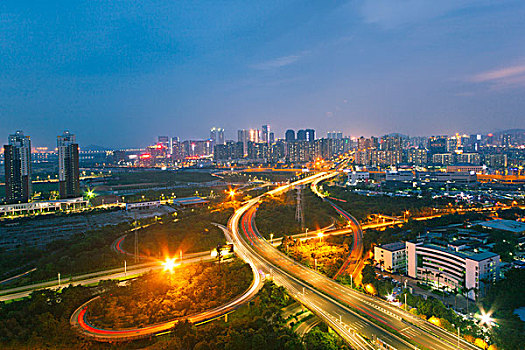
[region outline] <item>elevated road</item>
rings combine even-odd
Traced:
[[[256,208],[261,196],[248,201],[234,213],[229,223],[238,252],[242,251],[248,259],[272,275],[276,283],[285,286],[290,293],[335,330],[353,347],[363,349],[372,347],[363,337],[371,339],[396,349],[410,349],[419,348],[452,350],[458,348],[458,341],[462,349],[476,349],[475,347],[451,334],[380,299],[357,292],[334,281],[296,262],[276,249],[259,234],[255,227],[254,218]],[[320,173],[268,192],[271,195],[281,193],[299,185],[307,184],[322,178],[329,178],[330,174]]]

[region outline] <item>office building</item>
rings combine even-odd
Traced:
[[[374,246],[374,261],[383,269],[391,273],[402,273],[406,272],[406,251],[404,242],[396,242],[394,243],[386,244],[379,246]]]
[[[32,186],[31,177],[32,173],[31,158],[31,141],[29,136],[25,136],[22,131],[18,131],[14,134],[8,136],[8,145],[4,145],[5,188],[7,203],[27,203],[31,197],[32,191]]]
[[[80,190],[80,182],[79,178],[80,174],[79,169],[79,148],[76,142],[76,137],[67,130],[63,134],[57,137],[58,161],[59,165],[58,169],[59,173],[59,190],[60,198],[64,199],[77,197],[81,195]]]
[[[249,140],[249,134],[248,130],[244,129],[240,129],[242,130],[238,130],[238,142],[241,142],[243,145],[243,155],[246,156],[247,154],[247,144]]]
[[[262,127],[261,134],[261,138],[260,140],[261,142],[270,143],[270,126],[268,125],[263,125]]]
[[[224,129],[220,128],[213,127],[210,132],[210,138],[212,142],[212,146],[219,145],[223,145],[225,144],[224,133]]]
[[[272,144],[275,142],[275,136],[273,132],[270,132],[269,135],[269,143]]]
[[[457,245],[420,242],[406,242],[407,272],[410,277],[416,278],[422,282],[431,285],[440,289],[455,290],[459,290],[461,294],[466,294],[471,299],[477,299],[478,295],[483,295],[485,284],[491,283],[495,281],[499,275],[499,266],[500,256],[494,253],[485,251],[479,252],[457,249]]]

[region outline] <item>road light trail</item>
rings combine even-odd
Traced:
[[[278,251],[261,237],[250,223],[256,210],[251,208],[256,206],[263,195],[246,202],[231,216],[229,226],[238,249],[246,251],[246,256],[272,272],[274,276],[280,276],[277,280],[309,308],[315,310],[314,302],[323,302],[322,310],[332,316],[318,315],[331,325],[333,325],[329,318],[334,317],[335,309],[343,317],[354,317],[353,321],[357,324],[356,317],[360,319],[360,324],[364,325],[360,332],[372,337],[377,336],[384,342],[398,349],[414,349],[413,345],[391,331],[402,334],[420,347],[451,350],[457,348],[457,338],[444,330],[437,327],[379,299],[359,293],[347,287],[338,284],[331,279],[301,265]],[[268,192],[269,195],[279,194],[290,189],[294,186],[329,177],[326,173],[320,173]],[[345,328],[334,327],[350,345],[356,336]],[[289,287],[292,282],[308,292],[307,297],[297,292],[297,288]],[[476,349],[473,345],[461,340],[462,349]],[[238,231],[240,223],[244,234]],[[280,278],[284,278],[289,283],[283,283]],[[384,326],[379,327],[375,322]]]
[[[89,305],[99,297],[94,298],[79,307],[72,315],[70,319],[71,326],[81,335],[97,341],[103,342],[126,341],[145,338],[155,334],[162,333],[168,331],[178,322],[183,320],[187,320],[197,325],[208,322],[233,311],[241,305],[250,300],[258,293],[263,283],[263,279],[255,265],[250,264],[254,278],[251,285],[244,293],[232,300],[216,308],[193,315],[147,326],[138,328],[116,329],[104,329],[93,326],[87,319],[86,315]],[[199,259],[200,262],[200,258],[187,259],[190,260]]]

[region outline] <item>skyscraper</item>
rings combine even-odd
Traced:
[[[210,139],[212,140],[212,144],[213,146],[217,145],[221,145],[225,144],[224,133],[224,129],[220,128],[213,127],[210,132]]]
[[[261,142],[270,143],[270,126],[268,125],[264,125],[262,126],[261,137]]]
[[[238,142],[242,142],[243,146],[243,155],[246,156],[247,154],[247,144],[249,140],[249,132],[245,129],[240,129],[242,130],[238,130]]]
[[[286,142],[290,142],[295,141],[295,131],[291,129],[288,129],[285,134],[285,138]]]
[[[296,140],[299,141],[305,141],[307,140],[306,131],[302,129],[300,129],[299,131],[298,129],[297,136]]]
[[[8,145],[4,145],[4,155],[6,199],[7,203],[24,203],[29,201],[32,193],[32,187],[31,176],[32,172],[31,163],[31,142],[29,136],[24,136],[23,131],[18,131],[14,134],[8,136]]]
[[[57,143],[59,167],[59,192],[61,198],[72,198],[80,196],[79,167],[79,148],[76,142],[76,137],[68,131],[64,131],[64,133],[57,137]]]

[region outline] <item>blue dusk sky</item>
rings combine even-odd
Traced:
[[[0,139],[6,140],[9,133],[21,129],[32,137],[34,146],[54,146],[57,135],[66,129],[76,134],[80,145],[93,144],[110,147],[144,146],[155,141],[157,135],[178,136],[182,138],[206,138],[212,126],[225,127],[227,139],[236,139],[236,130],[270,124],[277,137],[282,137],[285,129],[314,128],[320,138],[333,129],[352,136],[375,135],[398,132],[413,136],[461,132],[472,133],[525,127],[525,0],[455,0],[257,1],[183,1],[114,1],[85,0],[41,1],[5,0],[0,3]]]

